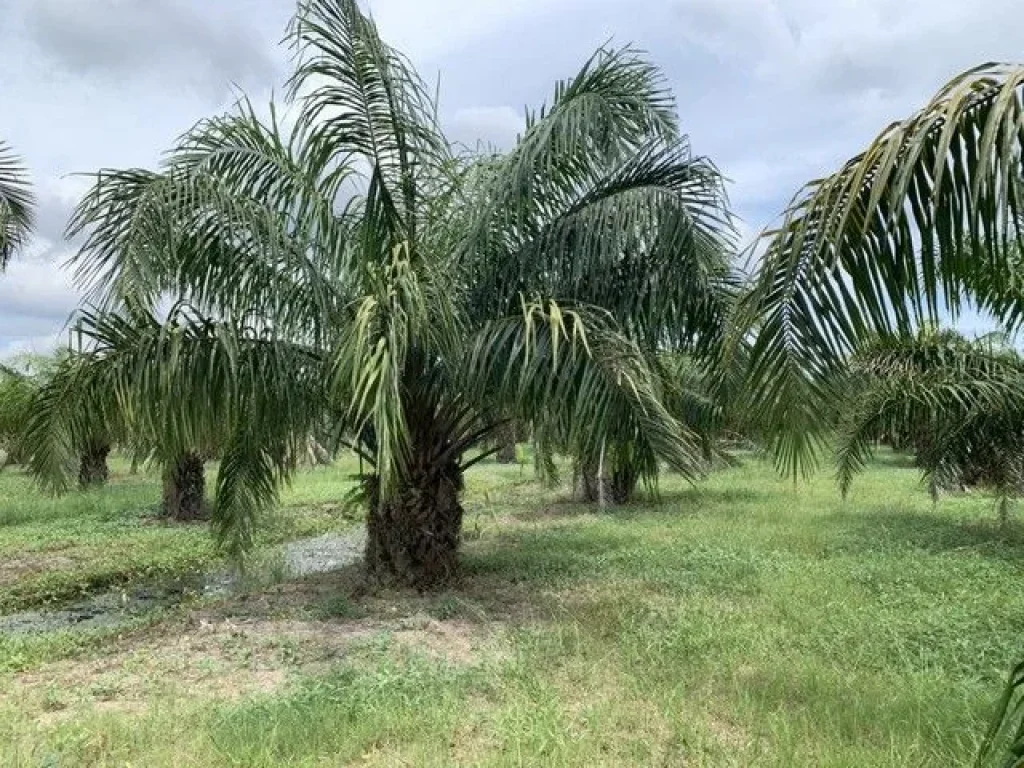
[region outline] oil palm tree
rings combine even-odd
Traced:
[[[527,115],[526,127],[510,153],[467,158],[454,151],[438,126],[435,98],[403,56],[385,43],[354,0],[312,0],[302,3],[289,32],[297,59],[285,110],[273,106],[264,121],[244,99],[234,114],[201,122],[179,142],[160,171],[102,171],[70,226],[87,239],[75,263],[95,307],[77,321],[91,341],[75,392],[114,391],[135,423],[179,446],[220,429],[225,436],[214,509],[215,527],[232,551],[246,549],[256,513],[273,502],[311,430],[329,416],[337,434],[373,468],[362,486],[368,508],[368,570],[423,587],[444,583],[456,570],[462,511],[460,495],[471,448],[489,443],[509,418],[558,426],[558,440],[589,452],[626,413],[652,452],[692,480],[705,468],[700,437],[668,412],[652,360],[666,347],[709,357],[720,347],[733,288],[729,264],[731,227],[718,172],[708,160],[692,156],[661,73],[632,49],[599,50],[572,79],[559,83],[551,104]],[[58,477],[66,462],[56,423],[81,413],[72,400],[43,410],[36,424],[38,473]],[[178,301],[168,318],[154,310],[168,296]]]
[[[1024,65],[986,64],[954,78],[921,111],[884,129],[872,144],[833,174],[810,183],[794,197],[777,229],[767,233],[767,247],[752,290],[744,302],[742,327],[754,327],[755,338],[750,351],[749,412],[760,416],[760,426],[782,470],[797,474],[813,469],[826,439],[838,393],[831,387],[853,351],[879,334],[911,334],[924,323],[938,323],[946,312],[954,315],[967,303],[988,311],[1012,326],[1024,316],[1024,270],[1019,255],[1024,215]]]
[[[11,257],[25,242],[32,231],[33,223],[34,200],[25,170],[20,160],[6,143],[0,140],[0,272],[4,269]]]
[[[925,329],[915,337],[889,337],[864,346],[853,356],[843,388],[844,394],[838,425],[836,454],[839,482],[845,495],[856,473],[864,467],[877,440],[896,436],[915,448],[916,459],[936,497],[939,490],[980,487],[997,493],[1001,524],[1006,524],[1010,500],[1024,490],[1024,362],[1012,348],[995,345],[991,340],[969,341],[956,332]]]

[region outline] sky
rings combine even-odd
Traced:
[[[667,74],[695,154],[709,156],[729,180],[729,196],[747,242],[777,217],[805,181],[828,173],[866,145],[885,125],[920,108],[949,78],[978,63],[1020,59],[1020,0],[477,0],[370,0],[366,4],[386,40],[406,53],[428,81],[440,83],[442,120],[452,140],[509,147],[521,127],[523,110],[550,99],[555,81],[572,76],[594,49],[608,42],[638,46]],[[201,118],[226,111],[242,91],[258,104],[280,95],[288,70],[288,51],[279,45],[295,3],[287,0],[4,0],[0,12],[0,136],[16,149],[31,169],[39,203],[37,236],[0,277],[0,359],[20,351],[48,351],[62,336],[66,320],[80,300],[71,275],[62,266],[72,251],[62,234],[74,206],[89,184],[83,175],[105,167],[155,167],[173,140]],[[960,325],[968,332],[985,321],[967,316]]]

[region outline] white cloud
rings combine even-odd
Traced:
[[[448,132],[451,138],[471,146],[477,142],[503,149],[513,146],[516,138],[525,128],[525,119],[523,114],[508,106],[491,107],[481,106],[479,107],[467,107],[456,110],[448,122]]]
[[[9,360],[19,355],[26,354],[48,355],[65,343],[64,334],[58,333],[32,337],[27,337],[5,342],[0,341],[0,361]]]
[[[98,73],[116,80],[132,79],[143,75],[178,78],[205,92],[222,95],[231,82],[247,85],[259,84],[273,77],[276,63],[266,42],[244,16],[217,14],[214,8],[203,10],[184,0],[33,0],[27,8],[25,23],[27,35],[47,57],[79,76]]]
[[[11,262],[0,280],[0,305],[5,316],[14,315],[21,318],[41,319],[58,324],[66,320],[78,303],[80,295],[74,288],[70,274],[62,265],[68,254],[62,250],[56,257],[33,257],[23,254]]]

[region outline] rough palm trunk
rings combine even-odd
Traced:
[[[174,461],[166,465],[163,476],[163,510],[165,515],[177,521],[188,522],[204,518],[206,514],[205,491],[205,477],[203,460],[198,453],[190,451],[182,454]]]
[[[451,581],[456,573],[463,512],[460,501],[463,484],[462,472],[455,458],[439,463],[432,462],[421,452],[415,460],[402,486],[388,501],[382,502],[376,476],[366,480],[370,507],[367,523],[366,566],[370,576],[376,579],[391,580],[420,589],[435,588]]]
[[[575,470],[579,500],[588,503],[597,503],[601,498],[602,492],[601,483],[603,483],[604,501],[619,505],[627,503],[632,499],[639,479],[639,474],[633,464],[627,461],[616,462],[612,471],[605,470],[605,476],[599,479],[598,462],[581,461],[577,463]]]
[[[595,503],[599,501],[601,493],[599,483],[597,463],[577,461],[574,470],[574,485],[578,491],[578,500],[589,503]]]
[[[631,500],[635,491],[638,479],[638,473],[633,465],[628,462],[624,462],[615,467],[608,481],[608,494],[614,504],[626,504]]]
[[[109,469],[107,463],[107,458],[110,450],[109,444],[99,441],[95,441],[88,444],[83,450],[80,456],[79,475],[79,486],[84,489],[105,485],[109,477]]]
[[[496,462],[510,464],[517,462],[517,432],[515,422],[509,422],[498,429],[495,433],[495,438],[499,449],[495,455]]]

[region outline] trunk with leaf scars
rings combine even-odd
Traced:
[[[497,463],[510,464],[517,462],[517,431],[515,422],[508,422],[501,427],[495,432],[496,442],[499,449],[495,455]]]
[[[109,469],[107,463],[107,458],[110,451],[110,444],[97,440],[89,443],[85,446],[80,455],[79,470],[79,486],[84,489],[102,486],[106,483],[109,477]]]
[[[639,478],[639,473],[633,463],[627,460],[616,461],[610,467],[606,464],[603,478],[599,479],[598,461],[577,461],[575,469],[579,500],[588,503],[598,503],[601,498],[601,482],[603,482],[605,502],[619,505],[628,503],[633,497]]]
[[[436,588],[451,582],[457,571],[463,512],[460,499],[464,487],[461,454],[466,443],[450,420],[451,409],[428,400],[408,403],[406,407],[410,436],[408,452],[398,486],[386,497],[382,494],[378,476],[372,475],[364,481],[369,510],[367,521],[366,567],[370,577],[377,580],[395,582],[422,590]]]
[[[165,467],[163,475],[163,511],[166,516],[176,521],[187,522],[203,519],[206,515],[204,463],[199,454],[193,451],[189,451],[180,455]]]

